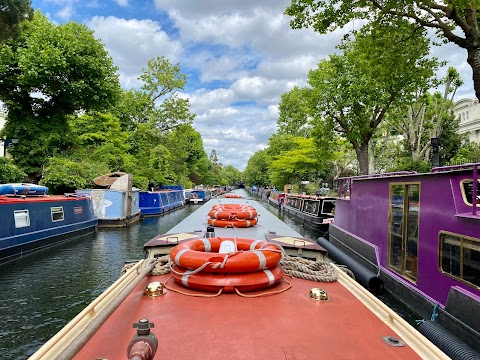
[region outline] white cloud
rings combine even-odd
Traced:
[[[87,25],[95,31],[95,36],[100,39],[105,45],[107,50],[118,67],[122,86],[128,89],[139,85],[136,80],[142,69],[146,67],[148,60],[164,55],[171,63],[177,63],[183,50],[181,44],[177,41],[170,39],[168,35],[162,30],[158,22],[150,20],[127,20],[114,17],[102,17],[96,16],[91,19]]]
[[[128,0],[115,0],[115,1],[119,6],[123,7],[127,7],[128,5]]]

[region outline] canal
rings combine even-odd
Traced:
[[[125,262],[143,258],[143,244],[160,233],[165,233],[197,209],[201,205],[189,205],[160,217],[147,218],[126,228],[101,230],[95,233],[46,250],[41,251],[12,263],[0,267],[0,317],[2,321],[0,332],[0,356],[1,360],[26,359],[64,326],[117,279]],[[263,206],[280,218],[303,236],[314,239],[321,235],[296,224],[289,218],[279,214],[278,210],[259,199]],[[381,298],[411,323],[417,318],[387,296]]]

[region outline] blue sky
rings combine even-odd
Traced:
[[[33,9],[38,9],[55,23],[74,21],[84,23],[95,32],[95,36],[100,39],[118,67],[121,84],[126,90],[138,86],[138,76],[149,60],[163,55],[173,63],[179,63],[183,73],[187,74],[188,82],[182,96],[189,98],[192,112],[197,115],[193,125],[201,133],[207,155],[215,148],[220,161],[225,165],[232,165],[243,171],[250,157],[257,151],[267,146],[269,136],[275,131],[280,96],[294,87],[305,85],[308,71],[316,66],[318,62],[334,51],[345,31],[337,31],[328,35],[320,35],[309,29],[293,30],[289,27],[289,18],[282,14],[291,1],[286,0],[57,0],[32,0]],[[457,92],[457,98],[473,97],[471,71],[466,62],[466,52],[452,44],[433,49],[434,54],[459,70],[466,84]]]

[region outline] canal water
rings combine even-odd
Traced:
[[[119,278],[121,270],[125,262],[144,258],[143,244],[158,234],[165,233],[197,209],[201,205],[189,205],[160,217],[147,218],[126,228],[101,230],[95,233],[46,250],[41,251],[0,267],[0,317],[2,324],[0,331],[0,360],[26,359],[31,355],[115,281]],[[314,239],[322,234],[303,228],[264,201],[259,200],[263,206],[280,218],[303,236]],[[387,296],[382,299],[411,323],[417,318]]]

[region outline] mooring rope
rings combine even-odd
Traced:
[[[336,281],[338,277],[338,273],[336,269],[330,261],[316,261],[298,257],[289,256],[287,255],[279,262],[285,273],[294,277],[313,281],[324,282],[332,282]]]

